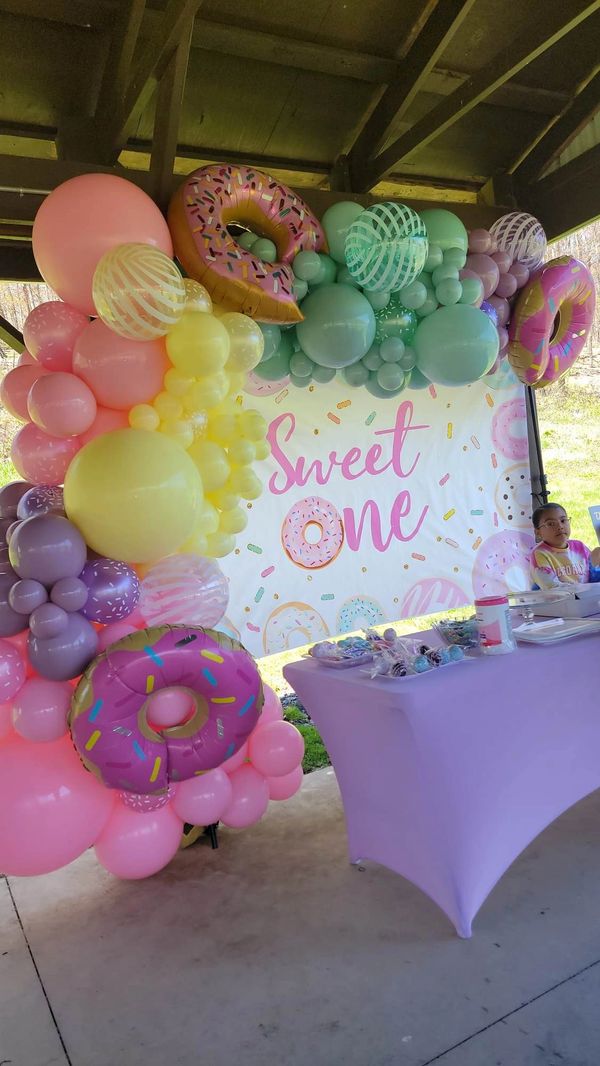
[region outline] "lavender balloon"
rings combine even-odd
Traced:
[[[98,638],[92,625],[78,613],[67,614],[67,625],[63,632],[56,636],[48,639],[39,638],[31,633],[28,640],[28,652],[31,665],[40,675],[51,680],[68,680],[78,677],[97,654]]]
[[[67,612],[72,612],[81,610],[85,605],[88,598],[88,589],[84,582],[79,578],[75,577],[65,577],[56,582],[52,588],[50,595],[52,602]]]
[[[484,300],[481,304],[480,308],[491,320],[496,327],[498,326],[498,315],[495,307],[489,302]]]
[[[0,518],[12,518],[13,520],[17,517],[19,500],[32,488],[31,484],[25,481],[14,481],[7,484],[0,489]]]
[[[50,587],[63,577],[78,576],[85,564],[87,551],[83,538],[75,526],[67,519],[58,515],[49,513],[26,519],[12,535],[9,550],[9,558],[13,567],[22,578],[32,578]]]
[[[17,517],[24,519],[48,513],[64,514],[63,490],[60,486],[46,485],[39,485],[34,487],[29,487],[19,500],[16,512]]]
[[[15,635],[26,628],[26,618],[12,609],[9,600],[10,591],[16,582],[16,576],[12,573],[2,573],[0,576],[0,637],[6,637]]]
[[[6,517],[4,518],[0,518],[0,545],[5,546],[8,540],[7,534],[10,529],[14,523],[14,517]]]
[[[9,603],[13,610],[19,614],[28,616],[37,608],[46,602],[48,597],[45,587],[38,581],[31,579],[17,580],[9,592]]]
[[[68,614],[63,609],[52,603],[44,603],[32,612],[29,619],[30,632],[34,637],[44,640],[59,636],[67,630],[68,624]]]
[[[140,585],[136,573],[123,562],[106,558],[100,558],[86,563],[80,575],[82,581],[88,588],[88,598],[82,612],[85,617],[94,621],[107,624],[127,618],[137,606],[140,595]]]
[[[17,576],[10,563],[8,548],[4,546],[5,547],[0,547],[0,574],[9,574],[12,576],[13,582],[17,580]]]

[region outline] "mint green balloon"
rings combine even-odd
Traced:
[[[277,248],[274,242],[265,238],[260,238],[251,245],[252,254],[262,261],[269,263],[274,263],[277,259]]]
[[[430,244],[432,243],[430,241],[428,255],[423,268],[425,272],[432,273],[434,269],[442,265],[443,261],[443,254],[442,250],[439,246]]]
[[[315,364],[303,351],[297,351],[291,356],[289,364],[290,373],[295,377],[312,377],[313,371]]]
[[[366,290],[362,290],[365,297],[369,302],[375,311],[383,310],[390,302],[391,294],[390,292],[379,292]]]
[[[416,310],[424,304],[427,297],[427,287],[421,279],[423,275],[420,278],[398,292],[398,298],[403,305],[410,310]]]
[[[313,368],[312,376],[314,381],[321,384],[325,384],[333,380],[336,375],[336,368],[323,367],[313,363],[314,370]]]
[[[300,251],[293,260],[292,267],[295,277],[307,282],[310,282],[316,279],[321,269],[321,262],[318,253],[311,251]]]
[[[295,277],[292,287],[292,292],[297,303],[303,300],[308,291],[308,283],[302,279]]]
[[[442,307],[434,314],[422,320],[417,330],[414,345],[417,356],[417,367],[430,381],[440,385],[455,386],[470,384],[487,374],[496,360],[499,349],[498,331],[489,317],[479,309],[463,304],[455,304],[454,306]]]
[[[346,383],[352,387],[359,387],[365,385],[369,379],[369,371],[362,361],[346,367],[342,371],[342,375]]]
[[[328,284],[335,282],[337,274],[337,265],[330,255],[322,253],[318,253],[320,264],[319,272],[315,278],[310,280],[310,287],[311,289],[319,285]]]
[[[399,293],[393,292],[389,302],[383,310],[376,312],[375,316],[377,324],[375,339],[376,343],[380,344],[388,337],[395,336],[399,337],[406,343],[412,343],[417,323],[415,312],[405,307],[399,299]]]
[[[403,355],[399,361],[399,364],[405,372],[413,370],[416,365],[416,353],[413,347],[406,347]]]
[[[431,383],[415,366],[407,376],[407,386],[412,389],[417,390],[422,390],[427,389]]]
[[[305,388],[309,386],[311,382],[311,376],[297,376],[293,374],[290,374],[290,381],[295,387],[300,388]]]
[[[444,263],[435,269],[432,274],[432,283],[435,289],[439,285],[441,281],[448,279],[458,279],[459,273],[458,268],[454,267],[451,265]]]
[[[434,313],[438,308],[439,304],[434,290],[432,289],[428,291],[426,301],[417,309],[415,313],[418,319],[423,319]]]
[[[263,355],[260,362],[266,362],[275,355],[281,342],[282,334],[280,327],[275,324],[263,323],[258,323],[260,329],[264,338],[264,344]]]
[[[377,345],[373,345],[362,359],[363,365],[370,371],[377,371],[383,362],[380,352],[380,347]]]
[[[462,292],[460,302],[466,304],[472,305],[481,299],[483,290],[482,282],[477,278],[464,278],[461,280]]]
[[[338,264],[345,264],[345,242],[349,228],[364,209],[361,205],[352,201],[341,201],[334,204],[326,210],[322,218],[321,222],[329,247],[329,254]]]
[[[266,380],[277,380],[288,375],[289,371],[290,360],[294,352],[294,336],[287,331],[281,334],[281,339],[278,347],[274,355],[266,361],[262,361],[254,369],[254,373],[259,377]]]
[[[467,252],[459,248],[449,248],[443,252],[443,261],[444,265],[453,266],[460,270],[464,268],[466,263]]]
[[[377,382],[383,390],[396,392],[403,388],[405,383],[405,375],[401,368],[396,364],[389,363],[383,365],[377,372]]]
[[[366,384],[366,388],[370,394],[381,399],[389,399],[401,392],[404,384],[399,388],[393,390],[383,389],[377,380],[377,372],[370,372],[369,380]]]
[[[364,296],[353,287],[337,284],[319,286],[306,297],[301,306],[305,319],[297,325],[297,336],[302,350],[316,363],[322,366],[341,368],[359,361],[367,352],[373,343],[376,328],[374,311]]]
[[[352,276],[346,266],[338,268],[337,283],[347,285],[360,289],[360,285]]]
[[[396,363],[400,361],[405,351],[405,346],[403,340],[399,337],[394,336],[386,338],[381,344],[380,349],[380,354],[383,361],[387,363]]]
[[[446,278],[437,285],[435,292],[438,302],[443,306],[447,306],[455,304],[460,301],[462,294],[462,285],[458,278]]]
[[[245,250],[250,250],[252,246],[259,238],[253,231],[246,231],[236,238],[238,244]]]
[[[421,211],[421,218],[425,225],[430,245],[436,245],[444,251],[451,248],[458,248],[465,252],[468,252],[468,236],[466,228],[460,219],[453,213],[445,209],[434,208]]]

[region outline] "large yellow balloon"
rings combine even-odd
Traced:
[[[80,530],[89,546],[100,554],[128,562],[149,562],[175,552],[196,528],[203,498],[202,482],[196,467],[187,453],[166,435],[142,430],[120,429],[93,439],[79,451],[69,466],[64,485],[64,498],[67,515]]]
[[[229,336],[226,329],[214,315],[202,312],[186,311],[166,337],[166,345],[169,358],[175,368],[192,377],[200,377],[212,374],[224,367],[229,356],[230,346]]]

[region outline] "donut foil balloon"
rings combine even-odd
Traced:
[[[239,642],[215,631],[189,626],[159,626],[133,633],[114,643],[91,663],[83,675],[74,694],[69,720],[73,742],[86,768],[100,778],[107,787],[143,795],[162,795],[169,786],[220,766],[240,749],[258,722],[264,700],[261,680],[255,662]],[[162,729],[153,718],[154,697],[168,689],[172,696],[189,696],[189,711]]]
[[[188,275],[204,284],[215,302],[228,311],[242,312],[261,322],[293,323],[303,320],[292,291],[294,277],[290,263],[299,252],[320,250],[326,242],[320,224],[300,197],[268,175],[247,166],[213,165],[195,170],[177,190],[169,206],[168,220],[176,255]],[[274,242],[277,248],[278,262],[264,262],[238,244],[226,227],[233,224],[251,230]]]

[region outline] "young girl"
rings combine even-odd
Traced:
[[[537,543],[530,556],[530,570],[534,587],[540,589],[549,589],[565,583],[586,583],[600,581],[600,547],[592,551],[582,542],[570,539],[570,521],[563,507],[552,502],[534,510],[533,519]]]

